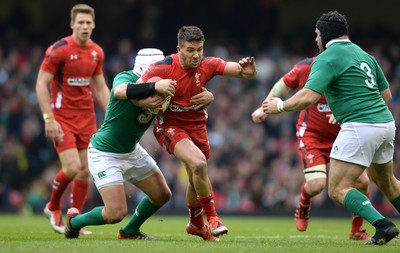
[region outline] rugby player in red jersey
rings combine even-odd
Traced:
[[[295,213],[295,222],[296,228],[300,231],[306,231],[308,223],[311,206],[312,198],[322,192],[326,188],[327,166],[331,149],[334,141],[340,130],[340,126],[334,119],[325,97],[322,95],[319,101],[307,109],[300,111],[298,121],[296,126],[298,142],[298,153],[301,161],[306,182],[301,185],[301,191]],[[286,74],[276,83],[268,95],[265,100],[271,99],[273,97],[281,97],[288,93],[289,90],[294,90],[304,87],[309,75],[315,57],[304,59],[300,61]],[[362,227],[363,223],[363,218],[352,213],[352,224],[349,238],[352,240],[370,240],[371,238]],[[367,195],[369,180],[365,171],[359,179],[357,188]],[[263,112],[262,105],[252,113],[252,119],[255,123],[259,123],[265,120],[268,115]]]
[[[71,197],[71,206],[82,211],[89,187],[89,174],[87,160],[87,149],[91,136],[97,131],[94,105],[92,91],[93,91],[101,108],[105,111],[109,97],[109,89],[104,78],[103,71],[104,54],[102,48],[90,39],[94,26],[95,13],[93,8],[85,4],[77,4],[71,8],[71,19],[70,26],[72,30],[72,35],[61,39],[53,44],[47,49],[38,74],[36,85],[36,92],[45,123],[45,136],[52,139],[60,160],[62,168],[57,174],[53,182],[50,200],[44,208],[45,215],[49,218],[51,226],[56,232],[64,234],[65,228],[62,218],[61,198],[68,185],[72,182]],[[82,233],[90,234],[90,232],[82,230]]]
[[[240,78],[253,78],[256,74],[256,65],[253,57],[247,57],[237,62],[227,62],[220,58],[214,57],[203,57],[204,43],[205,39],[202,30],[195,26],[184,26],[179,29],[177,38],[178,40],[177,53],[168,56],[163,60],[151,65],[138,82],[145,82],[152,77],[156,76],[166,79],[171,79],[176,81],[175,93],[167,110],[163,113],[157,115],[155,120],[154,133],[157,140],[169,153],[174,155],[185,165],[189,180],[187,188],[187,206],[189,210],[190,220],[186,227],[187,233],[199,236],[206,240],[213,240],[217,237],[228,232],[227,228],[219,217],[215,209],[212,186],[208,174],[207,162],[210,157],[210,147],[206,128],[207,112],[203,105],[197,101],[195,96],[203,91],[208,81],[217,75],[221,75]],[[210,227],[204,224],[203,210],[207,218]]]

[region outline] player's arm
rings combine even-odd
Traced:
[[[262,105],[264,113],[271,114],[275,114],[288,111],[299,111],[304,109],[317,102],[321,98],[321,94],[312,90],[308,88],[303,88],[296,93],[290,98],[284,101],[279,98],[272,98],[268,100],[264,101]]]
[[[61,141],[62,139],[63,132],[61,127],[54,117],[50,105],[50,100],[49,85],[53,79],[54,75],[48,72],[44,71],[40,69],[38,75],[35,88],[37,97],[41,110],[43,114],[43,119],[45,122],[45,133],[46,137],[53,139],[57,141]]]
[[[153,95],[158,94],[165,96],[173,96],[175,93],[175,84],[176,82],[170,79],[162,79],[156,82],[152,82],[146,83],[141,82],[140,78],[136,83],[125,83],[117,85],[114,89],[114,96],[118,99],[143,99]]]
[[[109,89],[107,85],[103,74],[99,74],[101,75],[97,75],[93,76],[93,82],[95,95],[100,105],[104,112],[106,111],[107,106],[110,94],[110,93]]]
[[[227,62],[223,74],[225,76],[227,76],[239,78],[243,78],[250,79],[255,77],[257,73],[257,69],[254,57],[246,57],[237,62]]]
[[[392,98],[392,95],[389,87],[386,89],[385,89],[382,91],[380,93],[386,104],[387,105],[389,106],[390,102]]]
[[[50,105],[50,100],[49,85],[53,79],[54,75],[42,70],[39,70],[35,88],[37,97],[41,110],[43,114],[51,114],[52,112]]]
[[[290,88],[286,85],[282,78],[277,82],[275,84],[267,96],[264,100],[265,101],[270,100],[275,97],[279,98],[285,95],[289,92]],[[261,106],[254,111],[251,115],[252,119],[254,123],[259,123],[265,120],[266,119],[268,114],[264,113],[263,108],[261,103]]]

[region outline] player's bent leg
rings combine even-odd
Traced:
[[[223,223],[216,212],[214,202],[211,184],[208,175],[207,161],[205,156],[201,150],[191,141],[188,139],[182,139],[175,145],[174,154],[178,158],[184,163],[188,173],[189,179],[198,197],[197,198],[201,204],[206,215],[210,226],[209,227],[212,235],[216,237],[228,233],[228,228]]]
[[[81,213],[83,211],[83,207],[89,190],[90,184],[90,173],[88,168],[87,167],[87,162],[82,162],[83,165],[81,170],[78,172],[73,181],[70,198],[71,208],[74,207],[78,209]],[[85,229],[80,229],[79,234],[82,235],[90,235],[94,234],[90,231]],[[87,159],[87,156],[85,156],[85,159]],[[85,151],[87,152],[86,148]]]
[[[352,214],[352,219],[351,228],[349,236],[350,241],[351,240],[366,240],[370,242],[371,238],[363,227],[363,223],[364,219],[360,216],[353,213]],[[357,180],[355,184],[355,188],[357,189],[368,197],[369,197],[369,178],[367,174],[367,173],[366,169]]]
[[[102,198],[104,204],[104,208],[102,212],[103,219],[105,220],[107,224],[114,224],[119,222],[127,215],[128,211],[124,186],[121,182],[121,184],[110,185],[99,189],[99,192]]]
[[[299,196],[298,203],[295,210],[294,219],[295,225],[297,230],[301,232],[306,231],[308,226],[311,207],[312,201],[312,197],[316,196],[325,189],[326,183],[326,164],[321,164],[305,169],[304,172],[306,183],[302,184],[301,192]]]
[[[152,169],[142,177],[136,177],[136,180],[130,180],[133,184],[143,191],[146,195],[138,204],[134,213],[126,225],[126,226],[120,229],[117,235],[117,239],[141,239],[154,240],[155,238],[144,233],[140,229],[141,225],[149,218],[161,208],[171,197],[171,192],[168,186],[164,177],[158,167],[154,167],[154,169]]]

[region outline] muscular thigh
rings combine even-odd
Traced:
[[[205,125],[197,128],[184,129],[176,127],[158,127],[154,130],[154,134],[156,138],[160,145],[166,147],[166,150],[171,154],[175,154],[175,148],[177,143],[184,139],[188,139],[203,153],[207,160],[209,159],[210,155],[210,148],[208,139],[207,132]]]
[[[332,189],[336,189],[338,186],[340,189],[349,188],[354,188],[358,178],[359,178],[366,168],[363,166],[331,158],[330,162],[329,177],[328,182],[329,180],[329,187],[332,187]]]
[[[110,212],[114,212],[112,211],[118,209],[121,210],[125,210],[127,209],[126,196],[124,186],[123,184],[120,184],[116,185],[109,185],[99,189],[99,192],[103,201],[105,208]]]

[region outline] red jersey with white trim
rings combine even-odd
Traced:
[[[222,75],[227,63],[220,58],[214,57],[209,57],[203,58],[198,68],[194,69],[185,69],[180,65],[178,53],[168,56],[163,60],[151,65],[141,78],[145,82],[152,77],[158,76],[164,79],[169,79],[176,80],[175,94],[172,98],[169,107],[164,113],[157,115],[155,123],[157,125],[170,126],[180,126],[198,124],[207,122],[207,113],[205,109],[201,109],[193,110],[194,106],[190,101],[191,97],[202,92],[201,87],[205,87],[208,81],[217,75]]]
[[[306,109],[300,112],[297,124],[297,135],[303,137],[306,131],[312,133],[324,138],[334,140],[340,130],[340,124],[330,124],[326,115],[331,114],[331,111],[327,103],[326,99],[324,95],[322,95],[319,101]],[[297,63],[283,78],[284,83],[291,89],[294,90],[300,87],[304,87],[309,75],[313,61],[314,61],[315,57],[311,58],[307,58]]]
[[[60,109],[79,110],[94,110],[94,104],[90,86],[91,80],[93,76],[103,74],[104,52],[100,46],[90,40],[86,46],[81,46],[76,43],[71,35],[56,42],[46,50],[45,57],[42,62],[40,69],[54,75],[54,78],[50,85],[51,107],[53,111]]]

